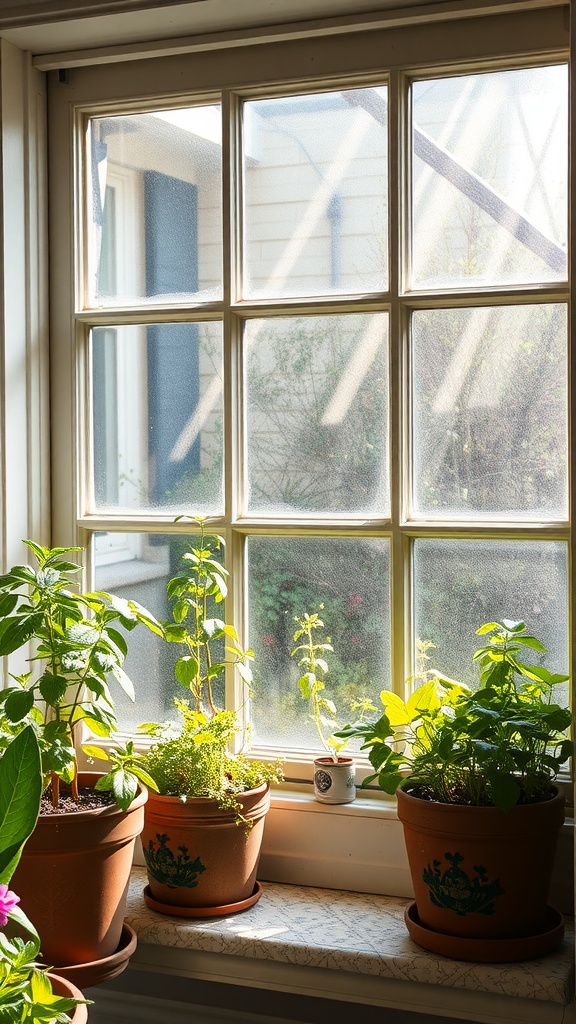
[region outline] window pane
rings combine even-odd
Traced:
[[[221,213],[221,117],[218,105],[212,105],[91,119],[89,129],[91,168],[88,208],[91,212],[88,303],[109,305],[142,302],[179,302],[220,297],[222,288]]]
[[[517,541],[417,540],[414,545],[414,618],[415,638],[421,641],[432,641],[435,645],[429,666],[443,671],[450,677],[473,685],[478,683],[478,667],[471,662],[472,653],[481,645],[474,631],[485,623],[505,618],[524,621],[532,633],[542,640],[548,652],[544,658],[531,651],[534,663],[544,662],[553,672],[566,672],[568,668],[568,545],[561,542]],[[566,701],[568,696],[565,685],[555,699]]]
[[[252,320],[245,327],[249,501],[250,511],[283,513],[304,512],[315,514],[348,513],[389,514],[388,447],[388,319],[386,314],[368,314]]]
[[[222,422],[222,344],[220,323],[98,327],[92,331],[92,372],[94,499],[96,509],[114,510],[187,509],[192,505],[201,513],[221,511],[223,459]]]
[[[194,541],[194,536],[128,533],[95,535],[95,588],[131,600],[136,600],[161,620],[171,620],[171,610],[166,593],[166,583],[181,567],[181,557]],[[109,682],[123,730],[133,730],[140,724],[151,721],[160,722],[177,718],[173,703],[174,697],[185,698],[187,694],[174,677],[174,663],[186,651],[177,643],[167,643],[144,627],[138,626],[133,632],[125,633],[128,645],[128,653],[124,667],[135,688],[136,702],[132,703],[112,678]],[[224,707],[224,681],[216,681],[214,695],[218,706]]]
[[[553,304],[417,311],[412,315],[413,461],[413,516],[426,517],[539,520],[567,518],[567,307]]]
[[[413,286],[438,288],[483,284],[507,284],[561,280],[567,277],[567,67],[563,65],[416,82],[413,88]]]
[[[326,695],[335,701],[341,721],[349,721],[352,715],[350,704],[368,695],[377,704],[380,690],[390,684],[389,563],[389,544],[385,539],[251,537],[248,541],[249,593],[249,636],[256,655],[254,665],[254,699],[252,707],[252,740],[257,743],[320,751],[320,740],[309,718],[309,709],[298,688],[298,680],[302,672],[290,654],[294,647],[295,616],[316,612],[323,603],[321,617],[335,652],[326,656],[329,670],[326,682]]]
[[[387,280],[387,90],[383,87],[253,101],[244,104],[244,167],[245,259],[244,296],[299,296],[384,290]]]

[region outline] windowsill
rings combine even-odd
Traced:
[[[262,899],[246,912],[228,917],[190,920],[160,915],[146,907],[141,893],[146,883],[146,870],[135,866],[129,892],[127,920],[138,934],[139,944],[131,963],[133,968],[323,997],[502,1024],[515,1020],[538,1023],[567,1021],[567,1006],[573,1000],[574,923],[567,919],[565,940],[557,951],[538,960],[512,964],[467,964],[432,954],[413,944],[406,931],[403,916],[408,900],[404,898],[265,882]]]

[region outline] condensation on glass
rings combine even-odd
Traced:
[[[567,519],[568,510],[567,306],[555,303],[419,310],[412,314],[411,363],[413,482],[412,516],[423,518],[542,521]]]
[[[413,552],[414,631],[416,640],[421,643],[432,642],[425,668],[438,670],[449,677],[474,686],[479,682],[479,667],[470,660],[482,641],[474,631],[485,623],[505,619],[525,622],[547,648],[546,656],[532,651],[534,663],[545,664],[552,672],[563,673],[568,672],[568,544],[560,541],[421,539],[415,541]],[[564,684],[554,696],[561,703],[569,698]]]
[[[249,512],[326,515],[345,513],[389,514],[388,444],[388,317],[383,313],[323,316],[269,318],[247,321],[244,332],[246,379],[246,415]]]
[[[91,333],[93,427],[92,434],[93,494],[91,511],[138,512],[156,510],[181,511],[193,508],[203,514],[222,512],[223,502],[222,339],[222,327],[219,322],[122,325],[94,328]]]
[[[96,548],[96,588],[128,600],[135,600],[151,611],[159,621],[171,620],[171,606],[166,594],[166,583],[182,566],[182,556],[197,539],[193,534],[159,534],[131,533],[127,534],[96,534],[94,540]],[[186,691],[174,677],[174,666],[177,659],[189,651],[185,646],[175,643],[167,643],[147,629],[139,626],[127,637],[129,650],[124,666],[137,691],[137,703],[132,702],[111,679],[110,685],[114,690],[114,699],[123,728],[134,731],[140,723],[176,720],[178,716],[174,706],[174,698],[186,699]],[[222,680],[217,680],[214,691],[217,706],[224,707],[224,688]]]
[[[88,295],[85,305],[100,306],[199,301],[222,297],[222,217],[221,208],[222,130],[220,106],[216,104],[92,118],[88,124],[89,180],[88,184],[89,238]]]
[[[249,537],[247,548],[248,565],[249,638],[256,655],[254,663],[254,696],[251,710],[252,738],[255,743],[323,752],[317,732],[309,717],[310,709],[299,690],[298,680],[303,671],[290,655],[294,647],[295,617],[319,612],[334,651],[326,653],[327,670],[325,695],[335,702],[338,721],[343,724],[358,717],[357,704],[367,697],[378,707],[380,690],[390,685],[390,566],[389,543],[385,538],[355,538],[265,537]]]
[[[560,65],[419,81],[412,86],[412,187],[412,288],[449,288],[551,282],[567,279],[567,185],[568,157],[567,120],[568,82],[566,65]]]
[[[243,294],[244,298],[326,295],[386,290],[388,277],[387,128],[387,89],[383,86],[251,101],[243,103],[244,151],[244,273]]]

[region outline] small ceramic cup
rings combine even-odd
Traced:
[[[334,762],[329,756],[315,758],[314,763],[314,796],[320,802],[331,804],[340,804],[352,802],[356,796],[354,763],[352,758],[347,756],[338,756],[338,762]]]

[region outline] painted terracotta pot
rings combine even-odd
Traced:
[[[549,801],[517,806],[506,812],[493,807],[474,807],[446,804],[420,799],[405,792],[398,789],[398,814],[403,826],[419,922],[425,929],[459,937],[504,939],[537,934],[546,927],[549,890],[558,835],[564,819],[564,797],[558,793]]]
[[[185,803],[178,798],[150,793],[146,809],[142,841],[149,882],[146,895],[150,897],[149,905],[161,912],[169,913],[172,906],[191,909],[191,916],[201,916],[202,907],[210,917],[221,907],[222,913],[245,908],[246,902],[257,896],[256,877],[262,842],[265,815],[270,806],[270,792],[267,784],[239,795],[243,816],[253,823],[250,831],[236,824],[236,812],[220,809],[215,800],[207,798],[188,798]]]
[[[84,997],[81,991],[71,982],[51,972],[49,975],[54,993],[62,997],[78,999],[83,999]],[[85,1024],[88,1019],[88,1006],[78,1004],[70,1018],[71,1024]]]
[[[337,763],[330,756],[323,756],[314,759],[314,796],[319,802],[331,804],[342,804],[352,802],[356,797],[355,776],[355,768],[353,758],[348,756],[339,756]]]
[[[142,828],[147,791],[141,787],[128,812],[121,811],[115,804],[103,808],[52,815],[40,815],[35,829],[27,842],[11,884],[21,899],[21,906],[40,934],[43,961],[56,968],[102,960],[115,954],[120,945],[135,841]],[[92,786],[99,776],[95,773],[79,773],[79,786]]]

